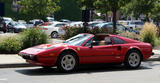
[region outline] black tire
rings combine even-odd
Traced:
[[[70,72],[76,70],[77,67],[78,66],[78,63],[79,62],[77,56],[74,53],[71,52],[64,52],[59,57],[57,61],[57,69],[58,69],[58,71],[60,71],[60,72]],[[67,60],[65,60],[65,57],[70,57],[70,59],[74,59],[68,63]],[[69,66],[66,65],[71,64],[72,65],[72,67],[68,68]],[[64,67],[67,66],[67,68]],[[66,62],[65,62],[66,61]],[[63,62],[64,62],[64,63]],[[67,68],[68,68],[68,69]]]
[[[17,33],[16,29],[15,28],[13,32],[16,33]]]
[[[3,33],[6,33],[8,31],[4,30],[3,29]]]
[[[132,50],[130,51],[126,54],[126,55],[124,63],[125,66],[130,69],[135,69],[139,67],[141,63],[142,59],[142,56],[140,52],[136,50]]]
[[[57,38],[58,36],[58,32],[52,32],[51,34],[51,38]]]

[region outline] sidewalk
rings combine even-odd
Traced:
[[[16,54],[11,54],[13,55],[9,54],[7,55],[5,54],[0,54],[0,68],[8,68],[23,67],[31,67],[36,65],[32,65],[25,62],[25,60]],[[160,61],[160,50],[154,50],[152,51],[156,54],[152,56],[146,61]]]
[[[30,64],[29,64],[25,62],[25,60],[21,58],[21,57],[16,54],[0,54],[0,68],[8,68],[21,67],[28,67],[35,66]]]
[[[147,61],[160,61],[160,50],[153,50],[154,54],[155,55],[151,56],[148,60],[147,58]]]

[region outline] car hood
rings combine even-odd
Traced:
[[[50,49],[63,46],[67,46],[67,44],[63,43],[53,43],[51,44],[43,44],[29,48],[23,50],[19,53],[30,54],[34,54],[35,55]]]

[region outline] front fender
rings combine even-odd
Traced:
[[[137,46],[132,46],[128,48],[126,52],[126,55],[128,51],[131,50],[136,49],[140,51],[142,53],[142,50]],[[144,54],[142,54],[142,55],[143,55]]]
[[[74,51],[77,55],[79,55],[78,51],[74,48],[68,47],[66,47],[62,49],[58,52],[58,57],[60,54],[61,53],[66,50],[70,50]]]

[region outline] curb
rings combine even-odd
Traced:
[[[160,54],[155,54],[146,60],[144,61],[160,61]]]
[[[160,61],[160,58],[150,58],[146,60],[144,61]]]
[[[11,64],[0,64],[0,68],[12,68],[25,67],[36,67],[36,65],[34,65],[26,63],[13,63]]]

